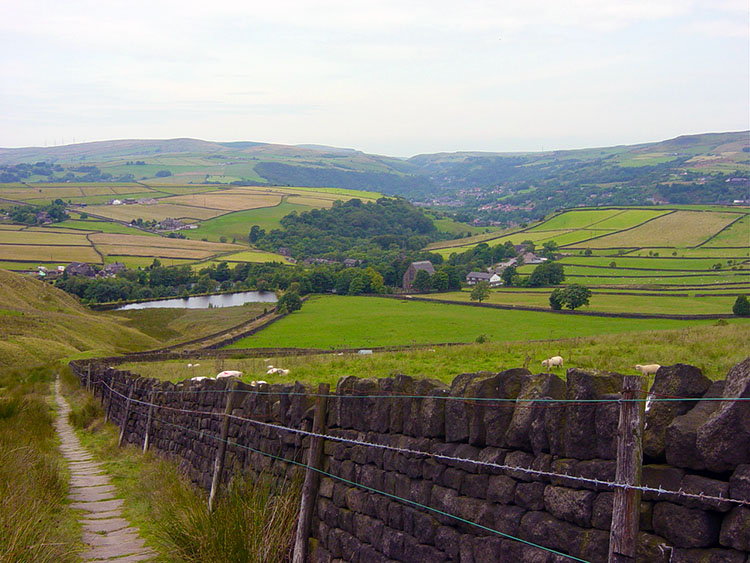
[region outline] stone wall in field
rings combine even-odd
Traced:
[[[326,440],[311,540],[310,560],[323,561],[571,561],[564,553],[592,563],[607,560],[613,494],[611,486],[590,481],[614,482],[619,404],[615,401],[594,402],[590,399],[619,399],[622,375],[568,370],[566,379],[516,368],[499,373],[460,374],[450,385],[403,376],[383,379],[342,378],[328,400],[326,434],[350,441]],[[653,402],[645,417],[643,485],[691,494],[750,500],[750,403],[738,401],[674,401]],[[149,408],[135,401],[160,405],[153,412],[151,448],[176,459],[194,482],[209,489],[216,454],[228,381],[164,383],[91,363],[91,384],[110,408],[112,421],[125,427],[125,441],[142,445]],[[639,561],[747,563],[750,550],[750,506],[675,494],[644,492],[640,508]],[[263,473],[289,478],[302,473],[310,438],[283,428],[311,430],[315,400],[313,389],[302,385],[264,385],[257,389],[240,383],[232,414],[276,427],[235,419],[229,424],[226,479],[237,473]],[[713,383],[692,366],[680,365],[661,368],[650,391],[656,398],[750,398],[750,359],[732,368],[725,381]],[[89,363],[71,365],[85,385],[89,380]],[[129,412],[124,397],[110,393],[97,382],[104,382],[132,398]],[[544,546],[562,554],[542,550],[530,544]],[[548,399],[576,400],[562,404]],[[483,401],[500,397],[509,401]]]

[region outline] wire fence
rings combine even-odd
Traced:
[[[595,486],[596,488],[605,487],[616,489],[632,490],[707,502],[733,503],[750,507],[750,500],[688,492],[681,489],[675,490],[624,483],[549,471],[514,465],[502,464],[462,457],[445,455],[438,453],[343,437],[325,433],[318,433],[282,425],[215,411],[204,411],[178,408],[130,398],[111,387],[105,381],[98,381],[117,395],[129,402],[145,406],[188,414],[221,417],[227,416],[232,420],[244,422],[278,431],[335,441],[348,444],[387,450],[402,454],[421,456],[456,463],[463,463],[496,470],[526,474],[531,476],[562,480],[566,482],[573,481]]]

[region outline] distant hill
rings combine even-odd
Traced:
[[[356,150],[315,145],[279,145],[257,142],[213,142],[191,139],[105,141],[44,148],[0,149],[0,182],[145,182],[151,184],[192,184],[213,183],[331,187],[371,190],[402,197],[434,207],[450,209],[463,215],[462,219],[489,222],[523,221],[540,217],[557,208],[581,205],[641,205],[651,203],[726,204],[750,198],[746,177],[750,176],[750,131],[683,136],[659,142],[575,150],[522,153],[465,152],[424,154],[404,159],[364,153]]]

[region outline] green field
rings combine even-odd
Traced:
[[[687,321],[660,319],[627,319],[564,315],[552,313],[500,310],[433,303],[403,301],[382,298],[325,296],[309,299],[300,311],[294,313],[257,334],[232,344],[231,348],[265,347],[354,348],[395,345],[426,344],[453,342],[472,342],[483,334],[493,341],[545,340],[648,330],[663,330],[708,324],[712,321]]]
[[[449,384],[458,374],[479,371],[495,372],[527,365],[533,373],[542,372],[540,361],[552,355],[563,355],[566,367],[606,370],[622,373],[635,373],[634,364],[658,361],[662,365],[685,363],[697,366],[711,379],[724,379],[730,368],[746,357],[747,342],[750,338],[750,323],[732,323],[726,326],[707,325],[676,330],[629,332],[626,339],[617,333],[549,341],[494,342],[446,347],[429,347],[389,352],[377,352],[369,357],[355,354],[302,356],[271,354],[265,358],[226,359],[219,362],[202,360],[198,368],[186,368],[189,360],[147,363],[125,363],[123,367],[147,377],[173,381],[179,381],[195,376],[214,376],[222,369],[235,369],[243,372],[245,381],[265,380],[271,383],[302,381],[307,383],[328,382],[333,388],[340,377],[351,376],[379,378],[403,374],[421,378],[435,378]],[[291,370],[288,376],[267,376],[266,371],[268,363]],[[564,376],[564,370],[558,370],[558,375]]]
[[[629,295],[620,295],[594,290],[589,306],[584,306],[581,310],[596,312],[619,313],[666,314],[683,315],[689,310],[689,314],[730,314],[737,295],[746,293],[750,294],[750,290],[738,291],[733,296],[691,297],[668,295],[656,296],[635,292]],[[489,298],[483,303],[549,308],[549,295],[551,290],[546,289],[539,291],[512,291],[508,290],[492,291]],[[470,290],[464,291],[424,295],[429,298],[470,302]]]
[[[123,234],[133,234],[155,236],[159,236],[153,233],[130,227],[117,222],[90,220],[80,220],[70,219],[57,224],[56,227],[93,232],[97,232]]]
[[[230,213],[199,223],[198,229],[186,231],[185,235],[189,238],[199,240],[205,238],[210,241],[218,241],[220,236],[225,236],[229,240],[235,239],[239,242],[246,242],[251,227],[256,224],[267,231],[281,228],[280,219],[295,211],[299,213],[313,209],[310,206],[290,203],[284,200],[280,205]]]

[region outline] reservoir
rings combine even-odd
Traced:
[[[241,306],[245,303],[255,302],[266,303],[276,303],[277,299],[275,293],[271,291],[262,292],[256,291],[241,292],[215,295],[198,296],[183,298],[174,298],[127,304],[115,310],[132,310],[152,308],[174,308],[203,309],[208,308]]]

